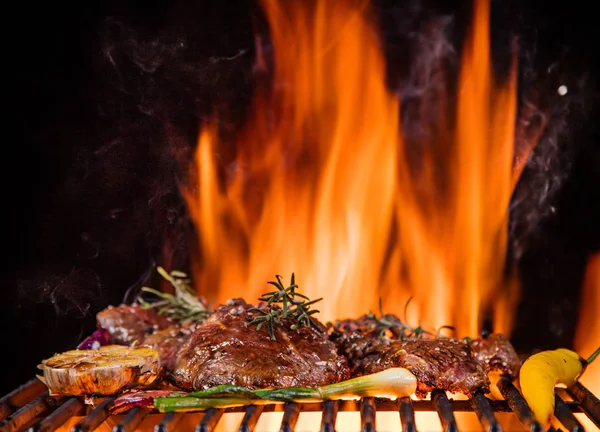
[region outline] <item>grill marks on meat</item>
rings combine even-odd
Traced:
[[[423,396],[435,388],[472,395],[477,389],[487,394],[490,385],[489,372],[498,372],[514,379],[518,377],[520,361],[509,340],[498,333],[476,339],[470,343],[452,338],[411,338],[399,341],[392,327],[380,328],[372,317],[364,316],[354,320],[339,321],[331,327],[330,338],[338,348],[338,352],[348,358],[353,377],[377,372],[390,367],[403,367],[408,369],[418,378],[418,395]],[[395,316],[387,315],[384,320],[388,323],[400,322]],[[384,329],[387,337],[380,337]]]
[[[179,352],[173,375],[175,383],[182,388],[193,390],[200,390],[223,384],[235,384],[254,389],[269,387],[313,387],[338,382],[349,378],[350,374],[346,359],[337,353],[336,346],[328,338],[325,328],[321,331],[303,326],[296,330],[290,328],[292,322],[285,322],[280,326],[275,326],[275,334],[276,340],[272,340],[264,327],[259,330],[249,322],[260,312],[250,310],[251,306],[239,298],[220,307],[205,321],[197,328]],[[322,325],[315,320],[316,325]]]
[[[155,332],[146,336],[141,344],[152,347],[158,351],[161,364],[168,373],[175,368],[178,354],[181,348],[188,340],[199,324],[195,323],[187,323],[180,326],[176,325]]]
[[[391,341],[389,346],[376,361],[364,365],[365,373],[372,373],[392,367],[402,367],[407,369],[415,375],[418,381],[417,396],[423,397],[435,388],[443,389],[450,392],[471,395],[478,390],[489,392],[490,381],[484,365],[475,359],[473,352],[467,343],[461,340],[446,338],[438,339],[412,339],[404,341]]]
[[[400,340],[389,324],[400,320],[391,314],[386,316],[387,328],[381,328],[373,318],[368,316],[336,322],[328,334],[320,322],[313,320],[324,331],[303,327],[292,331],[290,321],[274,327],[276,340],[271,340],[265,327],[259,330],[249,322],[260,313],[251,309],[251,305],[237,298],[220,307],[204,322],[179,325],[151,310],[143,309],[139,306],[122,305],[105,309],[97,315],[98,326],[108,330],[114,343],[126,345],[134,344],[151,346],[159,352],[160,361],[170,381],[187,390],[200,390],[227,383],[240,385],[250,388],[281,387],[312,387],[324,385],[394,367],[403,367],[409,370],[418,378],[417,396],[422,397],[435,388],[471,395],[478,390],[489,392],[489,372],[497,372],[517,379],[521,363],[511,343],[502,335],[494,334],[474,340],[470,343],[452,338],[415,338]]]
[[[447,338],[431,339],[414,338],[406,340],[395,340],[379,338],[377,334],[373,333],[363,334],[356,332],[346,335],[334,333],[333,339],[338,346],[339,352],[347,357],[354,376],[359,376],[378,372],[393,367],[402,367],[407,369],[416,376],[418,382],[417,389],[417,396],[424,397],[431,391],[436,388],[452,392],[471,395],[479,389],[485,393],[489,392],[490,381],[484,365],[475,359],[473,352],[467,343],[461,340]]]
[[[486,365],[488,372],[497,372],[501,374],[509,376],[513,380],[518,378],[521,362],[512,344],[502,334],[491,334],[491,335],[474,340],[471,345],[476,359]]]
[[[97,314],[98,327],[107,329],[111,337],[113,343],[124,345],[139,345],[150,346],[158,351],[161,365],[168,373],[175,367],[179,350],[190,337],[193,332],[199,325],[198,323],[188,322],[180,325],[168,318],[148,309],[144,309],[139,306],[120,305],[116,307],[110,306]]]
[[[98,327],[106,329],[110,334],[113,343],[123,345],[130,345],[136,342],[140,342],[145,338],[147,334],[159,330],[165,329],[174,325],[173,321],[167,317],[158,314],[154,311],[150,309],[145,309],[136,305],[126,305],[122,304],[118,306],[110,306],[97,314],[97,323]]]

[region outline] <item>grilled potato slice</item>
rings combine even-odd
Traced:
[[[47,386],[51,395],[81,396],[94,394],[101,395],[113,395],[123,389],[144,387],[150,385],[158,376],[160,372],[160,364],[158,351],[150,347],[132,347],[117,345],[107,345],[95,350],[71,350],[54,356],[43,361],[40,367],[43,371],[43,380]]]

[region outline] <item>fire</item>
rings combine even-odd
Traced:
[[[448,102],[438,112],[455,111],[456,116],[443,116],[416,160],[409,161],[410,148],[401,131],[399,98],[385,86],[386,67],[375,22],[366,1],[294,1],[262,0],[274,48],[274,72],[270,86],[259,80],[247,123],[235,138],[236,157],[226,175],[221,174],[217,153],[224,143],[213,123],[202,126],[195,159],[196,183],[183,191],[198,234],[199,264],[194,277],[199,293],[218,304],[236,296],[255,301],[277,273],[288,279],[294,271],[301,290],[311,298],[325,297],[319,305],[322,320],[356,316],[375,310],[381,297],[385,312],[403,315],[404,304],[412,297],[408,318],[430,328],[453,324],[458,336],[475,335],[480,331],[484,312],[494,315],[496,331],[509,332],[513,288],[503,277],[507,237],[507,207],[522,166],[513,161],[526,159],[527,152],[515,156],[516,77],[514,64],[509,79],[499,83],[492,76],[489,41],[489,3],[474,1],[474,23],[464,51],[456,104]],[[259,50],[258,63],[266,63]]]
[[[590,257],[587,267],[582,288],[580,315],[574,342],[575,350],[583,357],[587,359],[600,345],[600,251]],[[581,379],[581,383],[595,394],[600,394],[600,364],[597,359],[586,370]]]

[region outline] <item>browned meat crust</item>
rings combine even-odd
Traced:
[[[181,348],[190,337],[193,332],[199,325],[195,323],[187,323],[180,326],[174,325],[147,335],[144,339],[141,345],[146,345],[152,347],[158,351],[161,364],[168,374],[175,368],[178,353]]]
[[[146,336],[146,335],[155,331],[164,329],[173,325],[173,321],[164,316],[158,314],[152,310],[147,310],[135,305],[126,305],[122,304],[118,306],[110,306],[97,314],[97,326],[105,329],[110,333],[113,344],[130,345],[136,342],[141,342]]]
[[[498,372],[502,374],[510,376],[513,380],[518,378],[521,362],[515,350],[510,341],[500,334],[491,334],[491,335],[474,340],[471,345],[476,359],[486,365],[488,372]]]
[[[473,352],[467,343],[461,340],[445,338],[437,339],[415,339],[403,341],[392,341],[387,349],[382,352],[382,356],[375,361],[371,361],[363,366],[365,373],[372,373],[392,367],[402,367],[407,369],[415,375],[418,381],[417,396],[424,397],[429,392],[436,388],[456,393],[471,395],[478,390],[489,392],[490,381],[487,375],[485,366],[474,358]]]
[[[361,319],[354,325],[347,321],[337,323],[330,335],[331,340],[338,346],[338,352],[347,357],[354,376],[373,373],[393,367],[403,367],[411,371],[418,380],[417,396],[423,397],[434,388],[470,395],[479,389],[485,393],[489,392],[490,382],[485,365],[475,358],[473,351],[467,342],[451,338],[412,338],[401,340],[382,337],[380,331],[375,327],[368,325],[368,320]]]
[[[251,306],[239,298],[220,307],[204,322],[195,331],[179,352],[173,375],[175,383],[182,388],[193,390],[200,390],[223,384],[235,384],[250,388],[281,387],[313,387],[337,382],[349,378],[349,370],[346,359],[337,353],[336,347],[328,338],[324,326],[322,331],[302,326],[296,330],[290,329],[293,323],[284,321],[282,326],[275,326],[275,334],[276,340],[272,340],[264,327],[259,330],[248,323],[260,313],[250,310]],[[323,326],[319,322],[315,320],[316,325]]]

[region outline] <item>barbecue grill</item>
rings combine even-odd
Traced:
[[[531,411],[515,386],[506,378],[501,378],[498,384],[503,400],[491,400],[481,393],[477,393],[468,400],[454,400],[439,390],[434,390],[429,400],[363,398],[359,401],[345,400],[316,403],[291,403],[284,405],[254,405],[224,409],[211,409],[201,413],[181,413],[153,414],[142,408],[134,408],[123,415],[111,416],[108,411],[115,398],[109,397],[94,408],[86,406],[82,398],[72,397],[51,397],[43,383],[37,379],[33,379],[0,399],[0,432],[15,432],[27,430],[34,432],[49,432],[59,429],[75,432],[90,432],[102,427],[117,432],[133,432],[141,427],[158,432],[182,431],[187,430],[201,432],[212,432],[228,413],[244,413],[238,428],[240,432],[253,432],[263,412],[284,411],[279,431],[284,432],[294,431],[301,412],[321,412],[320,432],[335,432],[338,412],[360,411],[360,423],[352,429],[367,432],[376,432],[376,412],[395,412],[399,414],[402,432],[425,432],[416,422],[415,412],[437,412],[443,431],[450,432],[459,432],[455,413],[467,412],[476,413],[483,431],[503,431],[497,413],[506,413],[516,416],[522,426],[521,430],[542,431],[541,427],[533,418]],[[555,414],[567,431],[580,432],[586,431],[574,413],[584,413],[596,427],[600,428],[600,400],[581,384],[577,383],[567,390],[557,389]]]

